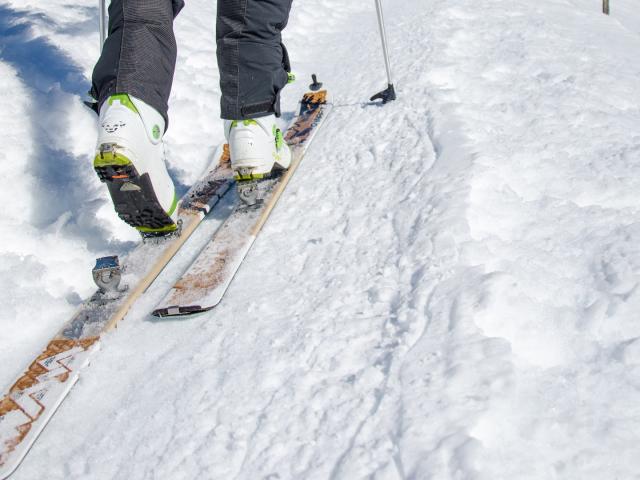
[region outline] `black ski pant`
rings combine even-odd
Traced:
[[[281,40],[281,33],[287,23],[292,0],[218,0],[216,33],[217,51],[221,90],[221,118],[234,120],[259,117],[275,113],[280,115],[279,94],[287,82],[290,65],[286,50]],[[133,95],[153,107],[163,115],[168,124],[168,101],[174,74],[177,48],[173,28],[173,20],[184,5],[184,0],[110,0],[108,35],[101,55],[94,69],[92,79],[92,94],[100,106],[111,94],[122,93]]]

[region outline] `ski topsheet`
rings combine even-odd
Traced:
[[[218,151],[215,158],[219,160],[213,168],[188,191],[181,201],[178,216],[181,233],[170,237],[141,243],[127,256],[122,278],[131,288],[103,292],[99,290],[81,305],[79,309],[28,367],[0,400],[0,479],[5,479],[15,470],[47,423],[79,377],[80,369],[87,365],[91,356],[99,347],[100,336],[115,326],[118,321],[124,317],[131,306],[151,284],[208,213],[234,183],[232,171],[230,167],[228,146],[224,145]]]
[[[285,140],[291,146],[292,160],[289,169],[282,175],[274,179],[266,180],[265,194],[261,203],[251,206],[240,202],[211,240],[153,313],[159,317],[182,316],[196,314],[210,310],[219,303],[269,215],[301,161],[314,136],[331,109],[331,105],[327,100],[327,90],[306,93],[300,103],[300,111],[285,134]]]

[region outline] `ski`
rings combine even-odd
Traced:
[[[128,255],[122,267],[117,257],[99,258],[92,274],[99,289],[83,303],[72,317],[34,360],[0,400],[0,479],[5,479],[16,469],[46,425],[78,379],[80,370],[89,363],[90,357],[99,347],[101,335],[115,327],[134,303],[152,283],[213,207],[234,184],[233,171],[231,170],[228,145],[219,147],[215,157],[218,161],[187,193],[181,200],[178,215],[179,232],[163,238],[147,238]],[[120,286],[121,280],[132,286]]]
[[[305,93],[301,101],[299,112],[285,134],[285,140],[291,148],[292,158],[290,168],[278,177],[258,181],[251,189],[239,189],[240,197],[246,200],[239,202],[222,226],[157,308],[153,311],[153,315],[160,317],[187,316],[201,313],[212,309],[219,303],[289,181],[300,163],[312,140],[333,106],[327,100],[327,90]],[[247,201],[246,198],[255,195],[254,189],[260,190],[260,201]]]

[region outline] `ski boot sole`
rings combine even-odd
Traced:
[[[94,159],[94,169],[102,182],[106,183],[113,202],[114,207],[119,217],[128,224],[140,231],[143,236],[163,236],[175,232],[179,226],[171,217],[177,206],[177,198],[174,193],[174,201],[168,213],[161,206],[154,191],[150,178],[148,174],[139,175],[133,163],[126,157],[107,147],[99,152]]]

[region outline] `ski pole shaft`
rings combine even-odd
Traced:
[[[100,40],[100,50],[101,52],[106,39],[108,27],[107,14],[106,0],[98,0],[99,4],[99,18]]]
[[[388,81],[388,85],[386,89],[374,95],[369,99],[372,101],[381,99],[383,104],[396,99],[396,95],[392,79],[391,69],[388,51],[386,33],[381,2],[381,0],[375,0],[376,4],[376,8],[379,27],[385,63],[386,70]]]
[[[375,0],[378,20],[385,63],[389,86],[393,84],[389,57],[388,50],[386,33],[381,2],[381,0]]]

